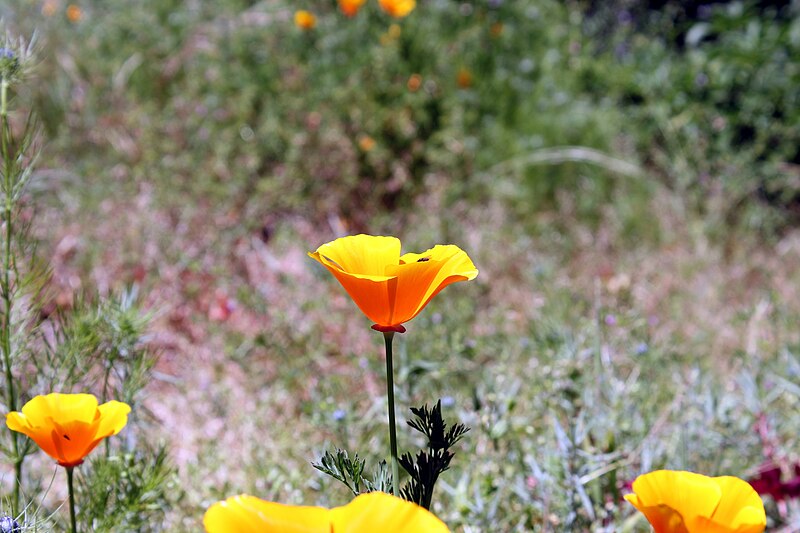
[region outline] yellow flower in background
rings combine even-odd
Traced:
[[[420,254],[412,253],[401,254],[401,241],[394,237],[363,235],[356,235],[337,239],[321,246],[309,256],[321,263],[334,275],[364,314],[375,323],[373,330],[405,332],[402,324],[414,318],[436,294],[449,284],[475,279],[479,272],[466,253],[455,245],[438,245]]]
[[[380,36],[380,43],[385,46],[387,46],[391,44],[399,38],[402,32],[399,25],[392,23],[389,27],[385,33]]]
[[[387,34],[390,39],[395,40],[400,37],[402,32],[401,28],[398,24],[392,23],[387,30]]]
[[[347,505],[329,510],[324,508],[303,506],[291,506],[265,501],[249,495],[235,496],[214,504],[206,511],[203,522],[207,533],[430,533],[445,533],[449,531],[446,525],[431,513],[418,505],[381,492],[374,492],[360,495]]]
[[[416,0],[379,0],[380,5],[383,9],[385,11],[393,17],[398,18],[402,18],[408,15],[416,6]]]
[[[303,30],[309,30],[313,29],[316,25],[316,18],[311,12],[304,10],[297,10],[294,15],[294,22],[297,27]]]
[[[71,3],[67,8],[66,13],[67,17],[70,22],[75,23],[79,22],[82,18],[82,11],[80,7]]]
[[[69,468],[81,464],[86,456],[104,439],[120,432],[126,424],[130,407],[123,402],[112,401],[99,405],[96,397],[90,394],[68,394],[52,393],[45,396],[36,396],[23,406],[21,412],[12,412],[7,414],[6,424],[10,429],[27,435],[46,453],[57,461],[59,465]]]
[[[356,15],[366,1],[367,0],[338,0],[338,4],[340,9],[342,13],[349,17],[352,17]]]
[[[764,506],[758,494],[747,482],[732,476],[710,477],[690,472],[661,470],[639,476],[632,485],[633,492],[624,498],[644,514],[656,533],[760,533],[764,531],[766,522]]]

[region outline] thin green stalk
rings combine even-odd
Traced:
[[[102,403],[108,402],[108,385],[110,376],[111,368],[113,361],[111,360],[106,361],[107,366],[105,371],[102,398]],[[108,439],[105,439],[104,448],[105,446],[105,457],[109,459],[111,450],[110,447],[110,443]]]
[[[69,504],[70,509],[71,529],[71,533],[77,533],[74,492],[73,485],[73,473],[74,467],[66,467],[68,482]]]
[[[396,431],[395,415],[392,352],[392,343],[395,332],[384,332],[386,356],[387,386],[388,409],[391,459],[392,475],[392,487],[393,495],[398,496],[399,474]]]
[[[4,76],[0,81],[1,86],[0,89],[0,114],[4,119],[7,115],[7,90],[9,83],[7,79]]]
[[[4,167],[3,171],[4,177],[5,199],[4,205],[5,233],[5,243],[3,261],[2,293],[4,306],[4,314],[2,326],[2,338],[3,360],[5,371],[7,402],[8,411],[16,411],[16,398],[11,363],[11,324],[12,304],[10,274],[12,263],[12,255],[11,242],[13,234],[12,211],[13,200],[12,191],[12,160],[9,143],[10,130],[8,122],[7,95],[9,83],[4,76],[0,82],[0,138]],[[11,432],[14,457],[15,476],[12,502],[14,513],[19,510],[20,489],[23,459],[20,454],[17,432]]]

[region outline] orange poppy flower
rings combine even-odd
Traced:
[[[66,13],[67,17],[70,22],[75,23],[79,22],[82,18],[82,11],[80,7],[71,3],[67,8]]]
[[[409,78],[407,82],[407,87],[410,92],[415,92],[419,89],[422,84],[422,77],[418,74],[412,74]]]
[[[373,138],[368,135],[363,135],[359,137],[358,142],[359,147],[362,151],[367,152],[371,151],[375,146],[376,142]]]
[[[398,533],[448,533],[448,527],[431,513],[418,505],[381,492],[374,492],[360,495],[347,505],[329,510],[317,507],[291,506],[265,501],[249,495],[235,496],[214,504],[206,512],[203,521],[207,533],[372,533],[379,531]]]
[[[379,0],[380,5],[383,9],[385,11],[393,17],[398,18],[402,18],[408,15],[416,6],[416,0]]]
[[[311,12],[304,10],[297,10],[294,15],[294,22],[297,27],[303,30],[309,30],[313,29],[316,25],[316,18]]]
[[[49,17],[54,15],[58,9],[58,5],[56,0],[45,0],[42,6],[41,13],[45,16]]]
[[[463,89],[466,89],[471,87],[473,83],[473,76],[470,70],[466,68],[462,67],[458,71],[456,79],[458,86]]]
[[[758,494],[747,482],[732,476],[710,477],[690,472],[661,470],[639,476],[634,482],[632,488],[634,492],[624,498],[644,514],[656,533],[762,533],[767,523],[763,504]]]
[[[96,397],[90,394],[68,394],[52,393],[45,396],[36,396],[24,405],[21,412],[12,412],[7,414],[6,422],[10,429],[27,435],[60,465],[69,468],[81,464],[86,456],[104,439],[120,432],[126,424],[130,407],[123,402],[112,401],[99,405]]]
[[[337,239],[321,246],[309,256],[321,263],[334,275],[365,315],[376,323],[372,328],[381,331],[396,331],[402,333],[405,329],[402,324],[414,318],[436,294],[449,284],[474,279],[478,274],[478,270],[464,251],[454,245],[438,245],[422,253],[407,253],[401,256],[401,241],[395,237],[356,235]]]
[[[499,22],[496,22],[491,25],[490,30],[490,35],[495,38],[499,37],[503,32],[504,28],[503,23]]]
[[[367,0],[338,0],[338,4],[340,9],[346,16],[351,17],[355,16],[361,8],[366,1]]]

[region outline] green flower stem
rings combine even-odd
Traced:
[[[392,343],[395,332],[384,332],[386,356],[387,389],[389,425],[392,477],[392,489],[393,495],[397,496],[399,492],[398,488],[399,482],[399,474],[396,430],[394,394],[392,352]]]
[[[4,75],[0,80],[0,116],[5,117],[7,114],[7,90],[9,83]]]
[[[74,467],[66,467],[68,482],[69,504],[70,508],[71,530],[72,533],[77,533],[76,518],[75,508],[73,482],[73,473]]]
[[[12,267],[12,255],[11,242],[13,234],[12,211],[13,202],[12,161],[11,148],[9,140],[10,134],[10,129],[8,121],[7,94],[9,83],[4,76],[0,81],[0,150],[2,151],[5,198],[3,214],[5,223],[5,244],[3,252],[3,274],[0,287],[4,306],[4,314],[2,324],[2,347],[6,386],[6,404],[9,411],[16,411],[16,397],[13,376],[11,366],[11,341],[12,327],[11,323],[12,303],[10,274]],[[12,431],[12,440],[15,474],[12,505],[12,509],[16,514],[19,510],[23,458],[20,454],[18,434]]]

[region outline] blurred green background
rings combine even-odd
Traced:
[[[386,449],[381,341],[334,280],[304,255],[334,237],[360,232],[398,235],[409,252],[450,241],[465,249],[482,272],[476,281],[447,289],[413,322],[399,344],[398,411],[444,397],[446,415],[473,427],[439,486],[433,510],[455,531],[647,531],[646,524],[620,496],[640,472],[663,467],[754,478],[765,464],[779,465],[787,479],[797,475],[800,389],[800,232],[800,2],[628,0],[422,0],[406,18],[392,19],[372,0],[350,19],[332,1],[18,0],[0,5],[0,17],[11,34],[37,38],[35,76],[15,93],[18,107],[37,111],[45,144],[31,192],[34,232],[52,266],[53,309],[70,309],[77,293],[103,296],[134,284],[154,316],[147,342],[162,354],[146,402],[156,425],[151,440],[167,442],[181,482],[156,530],[197,531],[203,510],[216,499],[243,492],[288,503],[331,505],[347,502],[347,492],[308,465],[333,445],[361,451],[374,465]],[[770,528],[800,529],[798,501],[766,499]],[[292,22],[297,8],[314,12],[317,26],[304,31]],[[414,444],[401,428],[401,449]]]

